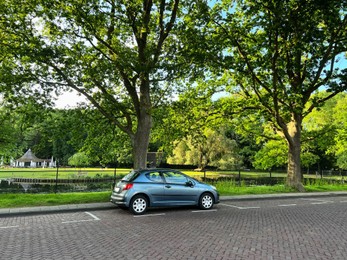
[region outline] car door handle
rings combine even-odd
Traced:
[[[171,188],[171,185],[165,185],[166,188]]]

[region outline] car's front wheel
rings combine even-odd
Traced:
[[[212,195],[209,193],[203,193],[200,198],[199,203],[199,208],[205,210],[210,209],[212,208],[214,203],[214,199]]]
[[[133,214],[138,215],[144,214],[146,211],[148,207],[148,201],[146,197],[142,195],[137,195],[133,197],[130,204],[130,210]]]

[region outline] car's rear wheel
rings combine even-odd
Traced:
[[[148,207],[148,201],[146,197],[142,195],[137,195],[133,197],[130,204],[130,208],[129,206],[131,212],[136,215],[140,215],[145,213]]]
[[[214,199],[212,195],[209,193],[203,193],[200,198],[199,203],[199,208],[205,210],[211,209],[212,208],[214,203]]]

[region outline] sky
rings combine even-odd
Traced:
[[[74,90],[70,92],[66,92],[58,97],[58,98],[55,102],[55,107],[61,109],[70,107],[71,108],[76,107],[78,103],[83,102],[87,101],[85,100],[87,99],[82,96],[78,95],[76,91]]]

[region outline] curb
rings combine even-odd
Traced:
[[[233,201],[250,200],[254,200],[275,199],[286,199],[297,198],[318,197],[341,196],[347,196],[347,190],[346,192],[342,191],[337,191],[339,192],[316,192],[296,193],[285,193],[267,194],[247,195],[227,196],[223,196],[219,199],[222,201]]]

